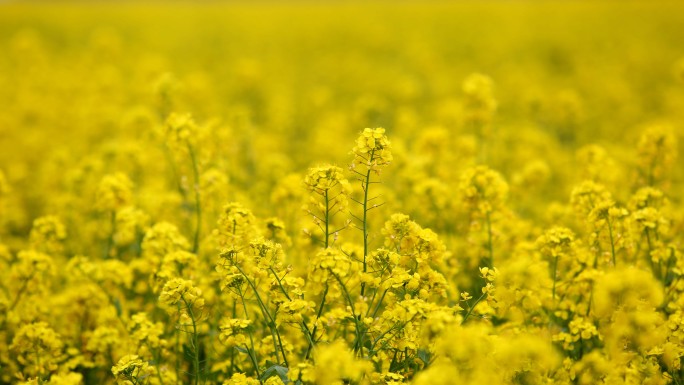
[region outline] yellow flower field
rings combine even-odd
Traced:
[[[526,1],[163,3],[0,3],[0,339],[0,384],[294,384],[417,384],[684,384],[684,168],[681,158],[684,121],[684,5],[678,1]]]

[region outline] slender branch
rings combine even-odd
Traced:
[[[372,163],[374,156],[374,150],[372,150],[370,154],[370,161],[367,163],[369,164],[365,178],[365,184],[362,185],[364,190],[363,209],[363,218],[362,225],[364,250],[363,259],[363,272],[366,273],[367,271],[368,242],[368,226],[367,217],[368,211],[367,207],[368,203],[369,185],[372,168],[370,165]],[[365,282],[361,282],[361,296],[363,297],[365,290]]]
[[[486,296],[486,293],[483,293],[475,302],[469,309],[465,315],[463,320],[461,324],[464,324],[468,319],[472,312],[480,301]]]
[[[186,142],[190,156],[193,168],[194,179],[195,203],[196,225],[194,236],[193,253],[197,254],[199,250],[199,243],[201,228],[201,220],[202,216],[200,196],[200,183],[199,168],[195,153],[189,141]]]

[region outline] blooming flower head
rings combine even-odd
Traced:
[[[604,201],[612,200],[611,195],[604,185],[592,181],[586,180],[574,187],[571,193],[570,202],[574,209],[577,215],[583,219],[587,217],[597,204]]]
[[[485,166],[476,166],[465,171],[462,175],[458,187],[462,202],[466,205],[471,213],[478,217],[482,217],[502,207],[504,204],[508,194],[508,185],[499,173]]]
[[[365,128],[356,140],[356,144],[352,151],[355,156],[354,161],[367,166],[370,169],[380,166],[388,165],[393,159],[391,151],[391,146],[390,142],[385,134],[385,128]]]
[[[59,363],[62,359],[63,349],[64,345],[59,335],[45,322],[37,322],[23,325],[15,334],[10,347],[11,350],[18,354],[17,359],[19,363],[26,366],[27,374],[34,375],[43,376],[57,369]]]
[[[62,248],[62,243],[66,238],[66,230],[64,225],[57,216],[45,216],[35,219],[29,236],[31,243],[36,250],[43,250],[49,253],[59,253]]]
[[[370,363],[365,361],[357,360],[343,341],[339,340],[326,346],[321,346],[315,351],[314,358],[315,364],[314,371],[315,383],[322,384],[341,385],[345,383],[360,381],[370,370]]]
[[[142,243],[143,254],[153,258],[160,259],[172,252],[189,249],[189,244],[187,240],[180,232],[176,226],[167,222],[160,222],[152,226],[145,234]]]
[[[96,203],[97,208],[105,212],[112,212],[122,208],[128,205],[132,202],[132,194],[133,184],[129,178],[123,173],[108,174],[101,180],[97,190]]]
[[[132,315],[128,327],[130,337],[141,346],[144,346],[150,349],[156,349],[165,346],[166,341],[161,338],[164,333],[164,325],[160,322],[152,322],[146,313],[141,312]]]
[[[118,384],[139,383],[139,379],[149,376],[152,368],[149,367],[148,363],[143,361],[138,355],[125,355],[112,368],[111,370]]]
[[[164,131],[167,143],[172,149],[180,149],[185,150],[191,140],[193,140],[197,132],[198,128],[195,122],[190,114],[185,114],[173,113],[166,119],[165,132]]]
[[[327,248],[319,251],[312,260],[310,266],[310,279],[316,282],[324,282],[330,279],[334,279],[334,276],[341,277],[347,277],[351,272],[352,264],[350,258],[336,248]]]
[[[490,122],[497,107],[497,102],[493,95],[493,82],[491,78],[483,74],[475,73],[468,76],[464,81],[462,85],[462,90],[465,96],[464,101],[464,108],[466,123],[478,126],[483,126]],[[481,135],[490,134],[487,132],[480,132]]]
[[[324,195],[332,189],[339,185],[341,190],[346,194],[350,194],[351,190],[349,183],[343,174],[343,170],[339,167],[330,165],[325,165],[311,168],[305,177],[304,182],[309,190],[319,195]]]
[[[219,327],[219,340],[227,346],[236,346],[243,347],[247,342],[247,333],[252,321],[247,319],[228,319],[223,321],[222,321]]]
[[[224,206],[217,222],[217,227],[213,233],[217,240],[220,247],[231,247],[244,244],[250,242],[253,238],[258,238],[261,234],[256,222],[256,218],[251,210],[236,202],[231,202]]]
[[[575,251],[575,235],[570,229],[562,227],[553,227],[545,232],[544,234],[537,239],[537,244],[544,255],[553,258],[561,256],[571,256]]]
[[[634,268],[627,268],[620,270],[612,271],[604,276],[597,282],[594,294],[595,312],[600,316],[608,316],[617,310],[635,310],[642,306],[651,307],[656,307],[661,305],[664,298],[663,290],[661,284],[648,272]]]
[[[646,183],[651,186],[658,182],[663,180],[675,162],[678,154],[678,147],[677,138],[671,126],[666,125],[653,125],[644,130],[638,142],[638,158],[642,173]]]
[[[176,306],[180,304],[182,311],[186,310],[191,311],[197,315],[202,309],[204,305],[204,300],[202,296],[202,291],[198,288],[194,286],[192,281],[179,278],[173,278],[165,284],[159,297],[159,302],[171,312],[176,311]]]

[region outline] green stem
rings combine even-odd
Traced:
[[[325,192],[324,196],[325,202],[325,233],[324,244],[324,248],[327,249],[329,244],[329,195],[329,190],[326,189]]]
[[[160,368],[160,364],[161,354],[160,349],[157,349],[154,355],[155,361],[155,367],[157,375],[159,379],[160,385],[164,385],[164,382],[161,373]],[[111,352],[110,355],[111,357]]]
[[[486,293],[483,293],[468,310],[465,315],[463,320],[461,324],[464,324],[468,319],[472,312],[480,301],[486,296]]]
[[[116,215],[114,209],[110,214],[110,232],[108,237],[104,255],[104,259],[106,259],[110,258],[111,249],[112,249],[114,242],[114,238],[116,227]]]
[[[369,358],[373,357],[378,352],[388,345],[392,338],[393,338],[402,331],[401,330],[411,321],[405,322],[396,324],[392,327],[379,335],[373,342],[371,346],[369,354]],[[376,350],[375,351],[375,347],[385,335],[395,330],[396,331],[386,339],[385,343],[382,345],[380,349]]]
[[[274,348],[276,343],[276,339],[282,353],[285,366],[289,367],[285,352],[279,332],[276,326],[274,318],[271,315],[260,296],[258,291],[255,285],[238,265],[234,263],[234,266],[238,269],[254,292],[261,311],[264,316],[268,321],[267,324],[271,332],[274,343]],[[277,346],[275,349],[276,361],[279,361],[278,352]]]
[[[39,380],[42,384],[42,370],[40,360],[40,356],[38,348],[37,343],[34,343],[34,347],[36,354],[35,364],[36,366],[36,373]]]
[[[231,377],[234,372],[235,356],[235,349],[231,349],[230,353],[231,363],[230,376],[231,374]],[[238,302],[234,299],[233,298],[232,314],[232,318],[235,319],[236,317],[236,302]]]
[[[386,295],[389,289],[385,289],[378,302],[372,315],[372,318],[375,318]],[[371,309],[370,305],[368,311],[370,311],[370,307]]]
[[[250,341],[251,351],[248,347],[248,354],[254,366],[258,378],[262,377],[261,376],[258,365],[258,362],[256,358],[256,351],[255,351],[253,339],[251,331],[248,333]],[[245,301],[244,296],[241,290],[239,290],[239,295],[240,293],[241,300],[245,314],[245,318],[248,318],[248,313]]]
[[[25,291],[28,289],[28,284],[35,274],[35,270],[34,272],[32,272],[30,276],[24,280],[23,280],[21,288],[19,289],[15,298],[9,308],[9,310],[13,310],[16,307]]]
[[[192,323],[192,328],[193,328],[191,340],[191,346],[193,350],[194,381],[194,385],[198,385],[200,377],[199,350],[198,346],[199,344],[199,340],[198,336],[195,316],[191,306],[184,297],[185,296],[181,295],[181,299],[186,306],[187,311]]]
[[[374,159],[374,150],[372,150],[369,157],[367,173],[363,182],[364,198],[362,203],[363,209],[363,221],[362,225],[363,237],[364,252],[363,257],[363,272],[366,273],[367,271],[368,241],[368,225],[367,218],[368,208],[367,210],[368,203],[368,199],[370,183],[370,177],[372,169],[372,163]],[[363,297],[365,290],[365,282],[361,282],[361,296]]]
[[[355,333],[356,335],[354,343],[354,352],[358,352],[360,348],[362,354],[362,334],[361,329],[359,325],[360,320],[356,313],[352,299],[344,284],[338,276],[329,269],[330,274],[337,280],[341,287],[346,299],[350,306],[355,326]]]
[[[553,280],[552,295],[552,299],[555,300],[556,285],[557,277],[557,272],[558,256],[556,255],[554,259],[553,268]]]
[[[610,241],[611,245],[611,249],[613,266],[616,267],[616,254],[615,250],[613,234],[612,225],[610,219],[608,217],[607,221],[609,232]]]
[[[316,322],[311,333],[311,336],[307,350],[305,355],[305,359],[308,359],[313,347],[318,327],[318,321],[321,317],[329,287],[326,281],[325,287],[320,305],[317,312]]]
[[[201,228],[201,220],[202,216],[200,194],[200,183],[199,168],[195,153],[188,140],[187,146],[190,156],[193,168],[194,179],[195,203],[196,223],[196,227],[194,235],[194,240],[192,252],[197,254],[199,250],[199,244]]]
[[[651,254],[653,250],[653,242],[648,228],[644,229],[647,240],[648,248],[647,255],[647,259],[651,267],[653,272],[658,280],[661,280],[661,271],[660,266],[656,266],[653,261],[652,258]]]
[[[292,301],[291,297],[289,295],[283,286],[280,278],[272,267],[269,267],[269,271],[272,273],[276,280],[282,293],[283,293],[287,300]],[[302,321],[302,330],[305,331],[305,338],[306,336],[310,343],[312,339],[311,332],[304,321]],[[326,291],[327,293],[327,288]]]
[[[180,356],[179,352],[181,351],[180,346],[180,333],[175,333],[176,335],[176,360],[175,364],[176,378],[176,383],[177,385],[180,378]],[[177,306],[178,313],[180,313],[180,303],[178,303]]]
[[[487,228],[488,242],[487,246],[488,246],[489,261],[490,269],[494,267],[493,241],[492,227],[491,224],[490,211],[486,211],[486,222]]]

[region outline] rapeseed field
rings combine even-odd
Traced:
[[[465,384],[684,384],[684,168],[681,159],[684,119],[684,6],[681,2],[527,1],[387,2],[162,2],[2,3],[0,11],[0,384],[19,384],[430,385]]]

